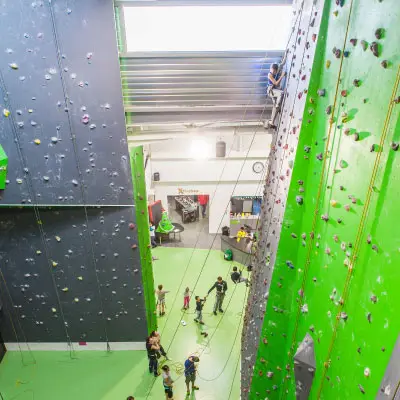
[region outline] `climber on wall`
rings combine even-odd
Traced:
[[[267,96],[271,98],[273,103],[273,108],[271,118],[268,122],[265,123],[265,128],[277,129],[276,122],[276,118],[280,110],[283,98],[284,92],[281,88],[281,83],[282,79],[286,76],[286,72],[282,72],[283,66],[285,65],[288,51],[287,49],[279,65],[275,63],[270,65],[270,70],[268,76]]]

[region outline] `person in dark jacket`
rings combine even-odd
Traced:
[[[240,271],[239,272],[237,266],[233,267],[233,272],[231,273],[231,277],[232,281],[236,284],[240,283],[245,282],[246,286],[249,286],[249,282],[248,279],[242,276],[242,270]]]
[[[225,296],[225,294],[228,289],[227,283],[223,280],[221,276],[219,276],[214,284],[210,289],[208,292],[209,295],[215,288],[216,290],[216,297],[213,311],[214,315],[217,315],[217,309],[222,313],[224,312],[222,308],[223,303]]]
[[[157,339],[153,336],[149,336],[146,341],[146,348],[149,361],[149,372],[154,374],[155,377],[157,377],[161,374],[158,373],[158,359],[157,355],[160,350],[160,346],[157,341]]]

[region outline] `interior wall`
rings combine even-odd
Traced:
[[[160,173],[160,182],[152,182],[152,187],[149,191],[154,193],[156,200],[161,200],[163,205],[167,204],[167,195],[189,194],[210,194],[209,219],[209,233],[220,233],[223,226],[229,226],[230,199],[232,195],[242,195],[247,196],[262,195],[262,184],[265,172],[257,173],[253,172],[253,166],[256,161],[265,164],[270,150],[271,136],[265,133],[261,134],[241,136],[241,148],[236,147],[232,136],[223,138],[226,142],[226,157],[219,159],[215,158],[215,146],[217,139],[213,137],[202,137],[202,141],[206,144],[205,148],[211,158],[204,160],[194,160],[192,157],[197,155],[193,148],[198,142],[199,138],[177,139],[150,145],[151,161],[150,168],[153,175],[155,171]]]
[[[400,165],[398,156],[399,128],[399,27],[400,15],[397,1],[354,0],[327,4],[322,18],[328,31],[319,37],[316,59],[307,94],[307,109],[304,113],[299,139],[299,146],[295,161],[274,268],[253,377],[250,397],[260,393],[271,399],[286,398],[333,399],[396,398],[399,379],[399,361],[396,342],[400,329],[398,314],[398,287],[399,243],[395,223],[400,215],[398,206]],[[313,341],[314,350],[309,352],[309,361],[315,365],[294,363],[295,353],[308,333]],[[297,375],[300,366],[307,373]],[[324,88],[325,94],[317,93]]]
[[[6,343],[18,342],[143,342],[147,331],[139,251],[131,247],[137,243],[131,173],[127,143],[112,1],[90,0],[78,3],[65,0],[53,2],[42,1],[24,2],[0,1],[0,35],[2,43],[0,62],[0,142],[9,158],[6,189],[0,193],[1,216],[0,227],[0,293],[4,305],[1,332]]]

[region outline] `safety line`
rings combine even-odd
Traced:
[[[394,101],[398,88],[400,80],[400,65],[397,71],[396,79],[394,85],[382,131],[379,147],[375,160],[370,180],[367,191],[366,199],[359,225],[355,241],[354,250],[350,259],[342,296],[343,301],[339,303],[338,310],[330,343],[329,345],[323,372],[319,386],[317,398],[320,398],[328,367],[329,367],[329,360],[336,339],[337,331],[340,321],[340,316],[349,295],[350,282],[353,274],[354,268],[357,262],[365,226],[367,220],[374,186],[379,167],[380,162],[382,155],[382,151],[386,138],[394,105]]]

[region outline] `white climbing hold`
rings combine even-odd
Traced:
[[[52,308],[51,310],[54,314],[55,313],[57,312],[56,308]]]
[[[77,302],[75,303],[79,302],[79,298],[74,298],[74,302]]]
[[[365,377],[369,377],[370,375],[370,370],[368,367],[364,369],[364,375]]]
[[[55,236],[55,238],[57,242],[61,242],[61,238],[59,236]]]
[[[10,62],[9,67],[14,70],[18,70],[19,67],[18,66],[16,63],[11,63]]]
[[[61,290],[64,292],[68,292],[69,288],[68,290],[68,287],[66,287]]]
[[[308,313],[309,309],[308,311],[308,306],[309,305],[305,304],[301,307],[301,312],[304,313]]]

